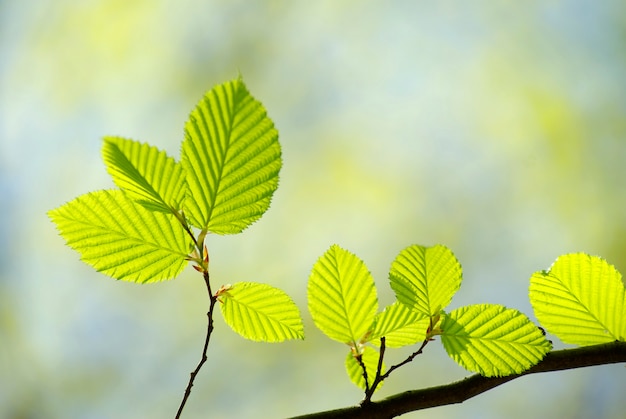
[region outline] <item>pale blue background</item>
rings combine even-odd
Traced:
[[[81,263],[58,235],[45,213],[82,193],[112,186],[100,157],[101,136],[121,135],[157,145],[178,158],[185,119],[205,90],[242,73],[252,93],[264,103],[280,132],[284,158],[281,182],[269,212],[241,236],[208,238],[215,286],[240,281],[266,282],[286,290],[303,310],[307,340],[276,345],[247,342],[232,333],[218,316],[208,360],[195,385],[184,418],[277,418],[357,404],[362,396],[342,369],[347,348],[329,340],[313,327],[306,306],[306,283],[312,264],[334,242],[360,255],[376,277],[382,307],[393,300],[386,280],[389,264],[401,249],[413,243],[448,245],[464,265],[464,282],[450,309],[473,303],[501,303],[533,315],[526,293],[531,272],[548,268],[558,255],[578,250],[601,255],[626,273],[626,164],[626,9],[621,1],[431,2],[236,1],[4,0],[0,6],[0,417],[14,418],[173,418],[190,372],[198,361],[205,330],[207,300],[202,281],[191,268],[175,281],[145,286],[113,281]],[[616,365],[522,378],[461,405],[408,414],[414,418],[624,417],[626,369]],[[469,374],[449,360],[437,341],[410,365],[393,374],[377,397],[460,379]]]

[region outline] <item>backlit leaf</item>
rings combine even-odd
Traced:
[[[345,362],[346,370],[350,379],[355,385],[364,390],[366,388],[365,384],[366,384],[362,365],[359,362],[352,351],[348,353]],[[362,348],[361,359],[366,368],[368,379],[368,384],[371,386],[376,376],[377,368],[379,360],[379,353],[372,348],[367,346]],[[376,390],[380,389],[384,381],[377,386]],[[385,367],[383,362],[382,371],[384,371]]]
[[[277,132],[263,105],[252,97],[241,78],[215,87],[204,96],[190,116],[185,126],[185,137],[182,148],[182,165],[185,171],[188,187],[185,208],[186,214],[194,226],[217,234],[232,234],[239,233],[262,216],[269,206],[271,198],[278,185],[278,174],[282,164]]]
[[[403,249],[393,262],[389,274],[391,286],[395,293],[398,301],[427,316],[435,315],[440,310],[447,306],[460,286],[462,278],[462,272],[460,264],[452,252],[442,244],[431,247],[426,247],[418,245],[413,245]]]
[[[288,295],[281,290],[265,284],[242,282],[223,288],[218,295],[221,302],[221,311],[226,322],[233,330],[242,336],[253,341],[278,342],[290,339],[304,339],[304,333],[302,321],[297,307]]]
[[[314,265],[308,283],[308,302],[309,310],[317,327],[329,337],[340,342],[356,347],[364,336],[370,329],[377,311],[378,303],[376,291],[373,278],[365,265],[358,257],[334,244]]]
[[[484,304],[462,307],[444,316],[440,327],[442,331],[441,340],[449,356],[462,366],[468,370],[476,372],[488,377],[503,376],[520,373],[538,363],[551,349],[551,345],[538,327],[519,311],[498,305]]]
[[[185,185],[183,171],[181,165],[163,151],[155,147],[135,141],[118,137],[105,137],[102,152],[108,171],[117,186],[124,190],[128,196],[150,209],[165,212],[176,211],[180,209],[185,195]]]
[[[626,339],[626,291],[621,275],[614,267],[601,258],[587,255],[583,253],[578,253],[560,256],[548,271],[536,272],[531,276],[529,295],[536,316],[540,323],[550,332],[566,343],[582,345],[590,345]]]
[[[423,314],[412,310],[405,305],[397,301],[390,306],[386,307],[384,311],[376,316],[374,323],[373,331],[369,339],[373,344],[380,345],[379,339],[384,336],[386,347],[400,347],[414,344],[418,342],[422,342],[426,337],[426,332],[431,320]]]
[[[120,190],[104,190],[83,195],[48,213],[69,246],[80,253],[83,261],[99,271],[116,279],[145,283],[174,278],[183,270],[187,263],[186,258],[192,247],[192,239],[185,234],[181,225],[173,215],[150,211],[130,199]]]

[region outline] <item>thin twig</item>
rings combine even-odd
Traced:
[[[382,375],[383,360],[385,351],[385,338],[384,336],[380,338],[381,344],[379,353],[379,357],[377,366],[376,375],[372,384],[370,388],[366,388],[365,396],[361,404],[362,406],[371,402],[371,398],[373,395],[377,387],[382,381],[381,377]]]
[[[214,328],[213,321],[213,311],[217,300],[217,296],[213,295],[210,284],[208,261],[209,263],[208,254],[204,245],[204,239],[206,234],[206,230],[202,230],[196,239],[182,211],[178,212],[177,210],[171,209],[173,213],[193,242],[196,249],[188,260],[194,260],[198,265],[194,266],[195,269],[202,272],[209,298],[210,304],[207,314],[208,320],[206,336],[201,358],[195,369],[191,374],[182,400],[174,419],[180,419],[181,414],[190,395],[195,379],[203,365],[207,360],[207,352],[210,338]]]
[[[386,347],[386,337],[383,335],[380,339],[381,344],[380,347],[378,363],[377,367],[376,380],[379,380],[381,376],[383,365],[383,360]]]
[[[422,353],[427,343],[432,339],[428,338],[422,342],[422,344],[418,350],[410,355],[403,361],[389,368],[385,374],[381,376],[381,381],[385,379],[396,369],[410,362],[418,355]]]
[[[180,418],[185,405],[190,395],[196,377],[203,365],[207,360],[207,352],[210,339],[213,329],[213,312],[217,298],[217,297],[212,294],[211,288],[209,280],[209,272],[204,270],[203,275],[209,296],[210,302],[209,310],[207,314],[208,320],[207,332],[201,358],[197,366],[193,372],[191,372],[189,381],[186,388],[183,398],[176,414],[175,419],[179,419]]]
[[[365,390],[366,394],[367,394],[369,390],[368,375],[366,367],[362,358],[362,354],[360,354],[355,356],[356,359],[363,371],[363,376],[365,383]]]
[[[424,348],[431,339],[424,340],[422,344],[418,350],[407,357],[404,361],[389,368],[385,374],[382,374],[382,363],[385,350],[385,337],[382,337],[377,372],[376,376],[370,388],[366,392],[364,400],[361,403],[362,406],[371,402],[371,398],[373,395],[377,387],[396,369],[410,362],[418,355],[422,353]]]

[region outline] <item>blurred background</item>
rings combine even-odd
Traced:
[[[279,128],[284,160],[280,186],[266,215],[241,235],[208,238],[214,286],[240,281],[265,282],[286,290],[301,308],[307,333],[305,341],[270,344],[247,342],[230,331],[218,313],[207,361],[197,380],[183,418],[279,418],[357,404],[363,396],[346,375],[343,364],[348,348],[329,340],[313,327],[306,306],[306,284],[312,264],[334,242],[363,258],[377,281],[381,309],[394,300],[386,278],[390,263],[401,249],[411,244],[445,244],[453,250],[464,268],[464,281],[450,308],[477,303],[501,303],[534,317],[526,294],[531,273],[548,267],[561,254],[579,251],[600,255],[626,273],[626,6],[620,1],[435,2],[122,0],[3,0],[0,9],[0,418],[173,418],[190,374],[199,360],[206,329],[207,295],[201,278],[190,268],[175,280],[146,286],[114,281],[84,265],[58,235],[46,212],[86,192],[112,187],[99,153],[104,135],[119,135],[154,144],[178,158],[185,119],[206,90],[240,74]],[[625,409],[626,370],[620,365],[524,377],[464,403],[405,415],[412,418],[523,417],[621,418]],[[414,362],[393,374],[376,397],[454,381],[470,375],[448,358],[439,342],[432,342]],[[410,351],[389,351],[388,365],[404,358]],[[567,347],[551,336],[557,349]]]

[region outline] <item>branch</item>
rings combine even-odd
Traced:
[[[471,398],[521,376],[537,373],[556,371],[608,364],[626,362],[626,342],[615,341],[611,343],[550,352],[542,361],[523,373],[504,377],[484,377],[478,374],[450,384],[396,394],[378,402],[372,402],[362,406],[356,406],[299,416],[291,419],[368,418],[377,418],[386,419],[396,417],[409,412],[445,405],[461,403]]]

